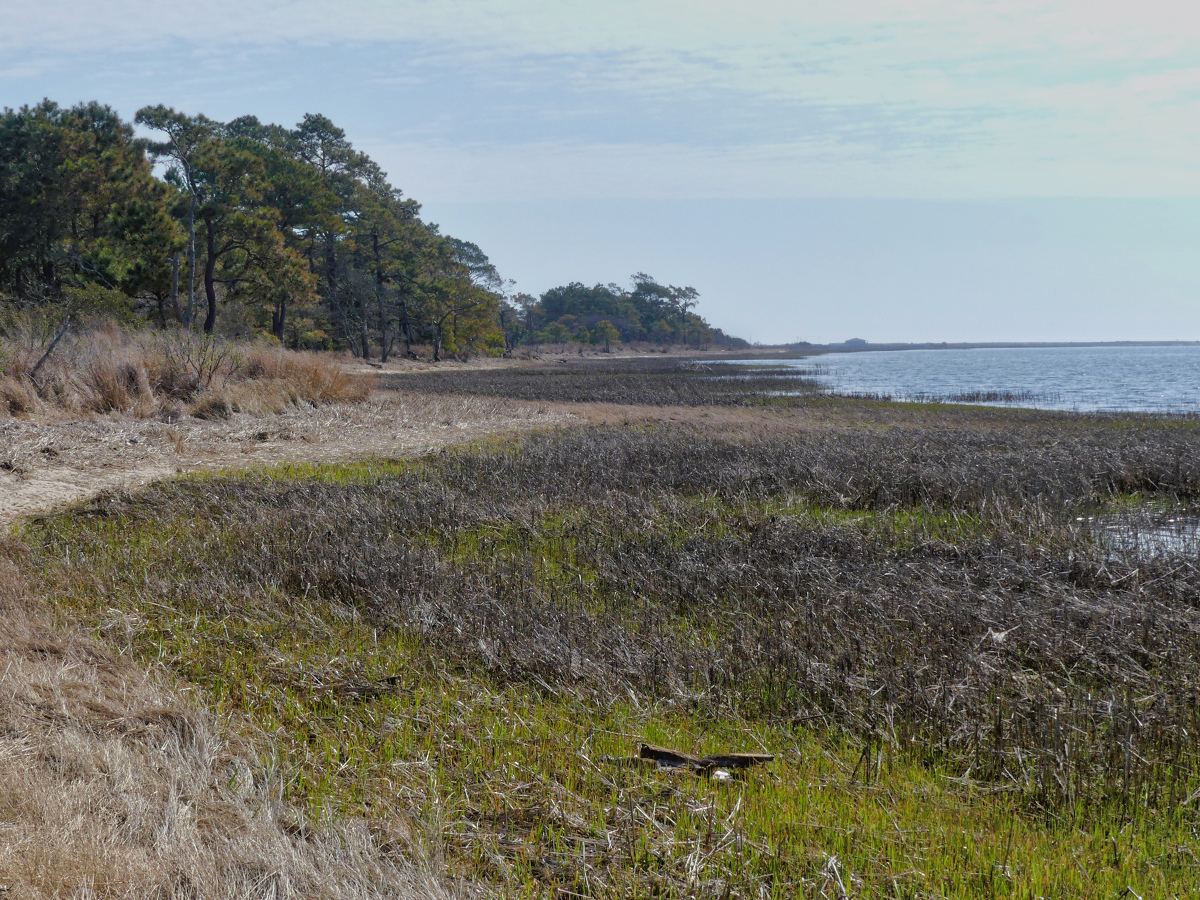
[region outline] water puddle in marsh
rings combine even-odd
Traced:
[[[1200,514],[1195,511],[1138,510],[1117,512],[1079,519],[1081,523],[1086,524],[1101,544],[1116,553],[1145,559],[1166,556],[1200,556]]]

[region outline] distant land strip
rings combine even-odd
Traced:
[[[1136,347],[1200,346],[1200,341],[1107,341],[1085,342],[973,342],[952,343],[944,342],[910,343],[875,343],[856,340],[833,344],[817,344],[802,342],[777,345],[755,345],[753,353],[768,353],[774,355],[792,354],[807,355],[877,351],[1001,349],[1068,348]]]

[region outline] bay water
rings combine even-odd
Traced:
[[[1200,345],[947,349],[831,353],[784,361],[780,364],[815,371],[815,377],[830,391],[842,394],[881,396],[897,400],[941,400],[1060,410],[1160,413],[1200,413]]]

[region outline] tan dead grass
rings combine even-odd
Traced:
[[[646,425],[660,423],[685,424],[710,429],[728,436],[746,431],[765,432],[770,434],[810,432],[821,429],[889,429],[938,428],[976,431],[1005,428],[1020,424],[1044,424],[1068,428],[1086,420],[1073,413],[1027,409],[947,404],[910,404],[831,398],[800,405],[724,406],[659,406],[643,404],[545,402],[543,407],[554,412],[568,412],[590,424],[603,425]]]
[[[218,723],[126,660],[81,635],[50,627],[45,610],[30,610],[12,545],[0,546],[0,834],[0,895],[15,898],[88,897],[149,898],[291,898],[450,897],[464,892],[411,861],[412,847],[397,849],[394,836],[404,828],[390,828],[387,841],[360,820],[314,827],[279,799],[279,787],[248,744],[226,740]]]
[[[34,372],[48,344],[43,333],[33,331],[0,340],[0,416],[58,412],[72,415],[119,412],[135,416],[176,418],[189,413],[222,418],[238,411],[261,415],[281,412],[290,406],[362,401],[370,394],[374,375],[351,373],[336,356],[296,352],[258,344],[235,344],[180,332],[127,333],[114,325],[67,336],[46,359],[41,371]]]

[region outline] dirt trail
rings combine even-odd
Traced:
[[[0,526],[113,488],[135,486],[178,473],[232,468],[237,469],[288,461],[321,462],[422,452],[477,437],[581,421],[562,408],[492,399],[381,392],[365,403],[292,410],[276,416],[235,415],[226,420],[208,421],[189,418],[173,423],[117,416],[99,416],[83,421],[0,419]]]

